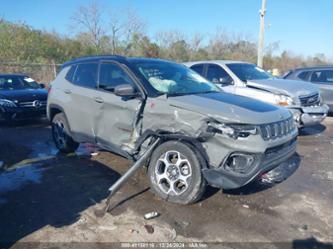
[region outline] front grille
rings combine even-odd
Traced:
[[[260,127],[260,131],[262,136],[264,140],[275,139],[289,134],[293,132],[296,128],[296,126],[292,117],[291,118],[281,121],[273,123],[262,125]]]
[[[304,96],[300,96],[299,99],[301,103],[301,106],[313,106],[319,104],[320,100],[319,95],[319,93],[317,93],[313,94]]]
[[[47,105],[47,101],[32,101],[30,102],[20,102],[19,105],[21,107],[29,107],[29,108],[33,107],[37,108],[44,107]]]
[[[296,137],[291,140],[281,145],[270,148],[265,151],[265,155],[268,157],[273,155],[279,152],[295,143],[297,141],[297,137]]]

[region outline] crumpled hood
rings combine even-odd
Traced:
[[[276,122],[290,117],[291,113],[286,109],[271,105],[254,99],[222,92],[218,93],[210,93],[169,97],[168,101],[170,105],[176,107],[199,113],[213,118],[221,122],[252,124],[260,124]]]
[[[19,102],[26,102],[38,100],[42,101],[46,101],[47,99],[47,90],[43,89],[25,89],[21,90],[0,90],[0,98],[2,98],[14,101],[15,100]]]
[[[290,80],[280,79],[272,78],[274,79],[261,80],[257,80],[247,81],[247,85],[269,91],[276,94],[282,94],[287,95],[293,98],[297,98],[302,95],[310,95],[319,92],[319,88],[315,85],[311,83],[302,81]]]

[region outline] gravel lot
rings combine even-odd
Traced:
[[[0,126],[0,247],[17,247],[31,245],[50,245],[54,248],[61,248],[67,242],[200,242],[224,242],[220,244],[186,244],[206,248],[258,248],[258,245],[265,245],[269,248],[307,248],[302,243],[307,242],[319,248],[332,248],[333,233],[333,117],[328,117],[323,125],[303,130],[299,138],[298,154],[263,179],[237,190],[225,191],[209,188],[201,202],[188,206],[181,206],[164,202],[153,195],[149,190],[144,169],[128,182],[113,199],[114,208],[110,214],[102,214],[109,187],[132,163],[107,151],[99,151],[88,144],[82,145],[76,154],[60,155],[54,147],[47,122],[22,122],[12,126]],[[83,243],[76,245],[100,248],[105,245],[109,248],[120,246],[126,248],[127,244],[104,244]],[[143,218],[144,213],[156,210],[161,216],[148,221]],[[166,244],[155,243],[155,248],[167,248]],[[150,244],[142,244],[143,248],[152,248]]]

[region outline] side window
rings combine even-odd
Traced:
[[[67,73],[65,77],[68,81],[73,82],[73,79],[76,68],[76,65],[72,65]]]
[[[326,73],[326,79],[327,81],[325,82],[332,83],[333,83],[333,70],[329,70],[325,71]]]
[[[211,81],[216,84],[232,84],[233,82],[232,78],[229,75],[224,69],[217,65],[211,64],[210,64],[207,71],[207,79]]]
[[[308,77],[310,73],[310,71],[304,71],[300,73],[299,73],[297,77],[302,80],[307,81],[308,79]]]
[[[194,65],[190,67],[190,68],[201,75],[203,75],[204,64],[197,64],[199,65]]]
[[[323,70],[319,71],[314,71],[312,74],[311,78],[311,82],[317,82],[328,83],[332,83],[333,85],[333,70]]]
[[[115,64],[111,63],[101,63],[100,67],[99,82],[99,88],[101,88],[109,91],[113,91],[116,86],[123,84],[130,84],[134,86],[134,84],[131,79],[128,75],[122,68]]]
[[[96,63],[81,63],[83,64],[78,64],[73,79],[73,83],[77,85],[85,87],[94,88],[96,87],[97,77],[98,64]]]

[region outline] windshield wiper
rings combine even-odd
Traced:
[[[207,93],[216,93],[220,91],[211,91],[213,90],[209,91],[195,92],[189,92],[179,93],[181,92],[177,93],[167,93],[167,97],[179,96],[190,95],[204,94]]]
[[[211,90],[209,91],[199,92],[196,94],[207,93],[217,93],[220,91]]]
[[[167,97],[181,96],[193,94],[194,93],[166,93]]]

